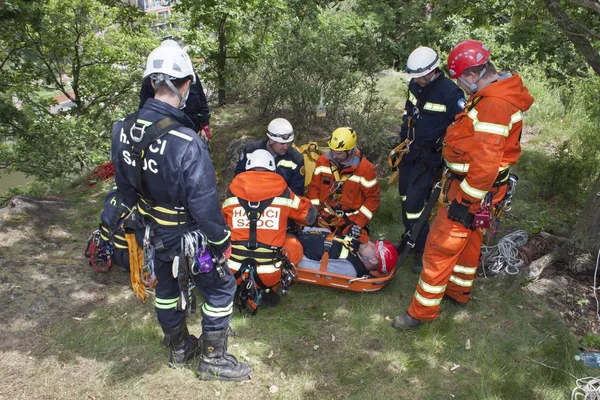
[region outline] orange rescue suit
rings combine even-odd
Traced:
[[[308,196],[313,204],[319,208],[319,226],[329,226],[332,230],[337,227],[338,233],[347,234],[352,224],[356,224],[362,228],[369,224],[380,203],[380,186],[377,180],[375,166],[360,154],[359,150],[355,149],[350,158],[344,165],[338,166],[331,158],[329,151],[318,158],[310,185],[308,189]],[[359,239],[363,244],[369,241],[369,237],[364,228]],[[332,210],[338,215],[331,215]]]
[[[506,192],[507,186],[496,181],[500,173],[506,176],[508,167],[515,164],[521,152],[520,141],[523,113],[530,108],[534,100],[518,75],[501,74],[499,78],[471,96],[463,112],[457,115],[453,124],[447,129],[443,154],[447,166],[455,175],[450,179],[447,199],[468,206],[471,213],[476,213],[482,201],[490,191],[492,207],[502,200]],[[423,260],[424,266],[408,312],[413,318],[424,321],[437,319],[442,298],[446,295],[463,304],[468,301],[479,261],[482,233],[480,229],[472,230],[448,218],[448,212],[444,206],[440,205],[426,242]]]
[[[283,177],[274,172],[264,171],[246,171],[237,175],[232,182],[227,192],[227,197],[222,206],[222,211],[226,222],[231,228],[232,255],[227,263],[234,274],[240,269],[245,259],[252,258],[257,261],[257,272],[265,288],[276,288],[279,282],[281,274],[281,261],[277,259],[278,251],[283,248],[289,260],[294,264],[299,263],[304,252],[299,241],[294,237],[286,235],[288,218],[302,224],[306,224],[306,219],[312,205],[307,198],[295,195],[289,188]],[[257,249],[249,248],[250,232],[250,221],[240,200],[249,202],[252,206],[268,200],[272,200],[271,204],[262,212],[257,222],[256,237]],[[238,284],[242,281],[239,276]]]

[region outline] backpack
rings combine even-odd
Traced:
[[[304,185],[305,189],[305,193],[312,179],[313,173],[315,169],[317,160],[322,152],[320,151],[316,142],[310,142],[303,145],[298,146],[293,143],[293,147],[303,156],[304,160],[304,169],[305,183]]]

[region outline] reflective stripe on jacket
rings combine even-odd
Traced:
[[[380,203],[380,186],[377,179],[374,165],[365,158],[360,156],[360,151],[356,150],[352,156],[354,160],[348,166],[344,166],[338,171],[342,182],[341,196],[337,199],[332,199],[332,190],[337,185],[334,171],[337,167],[330,158],[330,152],[321,155],[317,161],[315,170],[308,191],[308,195],[314,205],[319,206],[326,203],[332,208],[341,207],[352,222],[362,227],[370,222]]]
[[[499,173],[505,170],[509,166],[515,164],[521,152],[520,141],[523,114],[532,104],[534,100],[518,75],[502,74],[499,80],[493,82],[473,95],[467,104],[464,111],[457,116],[455,122],[447,130],[443,152],[443,156],[449,168],[456,173],[466,175],[461,183],[457,201],[472,205],[472,211],[476,210],[480,202],[491,188]]]
[[[305,180],[304,173],[304,157],[290,144],[288,150],[284,155],[274,155],[276,166],[276,172],[283,177],[287,184],[294,193],[300,196],[304,195],[304,184]],[[263,149],[267,150],[267,140],[248,143],[242,153],[235,169],[235,176],[244,172],[248,156],[258,149]]]
[[[267,171],[247,171],[236,176],[229,187],[228,196],[222,206],[222,211],[227,223],[231,228],[233,242],[248,241],[250,236],[249,222],[246,212],[240,203],[240,199],[253,203],[273,199],[272,203],[264,210],[257,223],[257,242],[265,246],[282,247],[285,242],[288,218],[303,224],[312,205],[307,198],[295,195],[288,187],[284,179],[278,174]]]

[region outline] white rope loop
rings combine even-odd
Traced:
[[[518,248],[526,244],[529,238],[527,232],[522,230],[518,230],[508,234],[500,240],[496,246],[488,246],[482,245],[480,263],[484,274],[489,273],[492,275],[497,275],[503,272],[509,275],[517,275],[523,265],[523,261],[518,258]]]

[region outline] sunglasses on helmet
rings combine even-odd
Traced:
[[[287,140],[294,136],[294,133],[278,134],[270,132],[268,132],[268,135],[272,137],[275,137],[280,138],[284,140]]]

